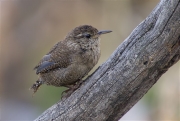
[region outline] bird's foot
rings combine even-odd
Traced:
[[[74,89],[72,88],[70,88],[68,89],[64,91],[63,91],[61,95],[62,95],[61,99],[68,98],[74,91]]]
[[[76,84],[72,85],[66,85],[66,87],[70,88],[62,92],[62,96],[61,99],[63,99],[69,97],[75,90],[79,88],[83,81],[84,80],[79,80]]]

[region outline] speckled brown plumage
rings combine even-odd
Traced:
[[[95,28],[91,26],[87,25],[84,25],[77,27],[74,29],[69,33],[68,34],[63,41],[58,42],[50,51],[50,52],[46,54],[35,68],[36,72],[39,76],[39,78],[36,82],[36,83],[32,85],[31,89],[33,89],[34,93],[36,92],[39,87],[43,84],[51,85],[59,87],[60,86],[64,86],[70,88],[71,88],[79,82],[98,62],[100,55],[100,41],[99,37],[102,33],[103,34],[111,32],[112,31],[99,31]]]

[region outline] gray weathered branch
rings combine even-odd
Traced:
[[[116,121],[120,119],[135,103],[143,97],[146,93],[167,70],[180,59],[180,0],[161,0],[161,1],[147,18],[136,27],[130,35],[115,51],[106,62],[99,67],[70,97],[59,102],[55,104],[38,117],[35,121],[82,121],[80,120],[89,121]]]

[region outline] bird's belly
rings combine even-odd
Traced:
[[[68,67],[66,68],[60,68],[53,71],[47,72],[49,73],[44,73],[40,74],[40,78],[42,78],[43,82],[48,85],[59,86],[63,86],[75,84],[77,82],[81,79],[90,71],[86,65],[73,64]]]

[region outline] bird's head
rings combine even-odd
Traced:
[[[99,31],[95,28],[89,25],[84,25],[77,27],[70,32],[66,37],[67,38],[74,41],[78,43],[85,43],[83,44],[90,43],[94,43],[94,42],[99,40],[100,35],[112,32],[113,31],[107,30]]]

